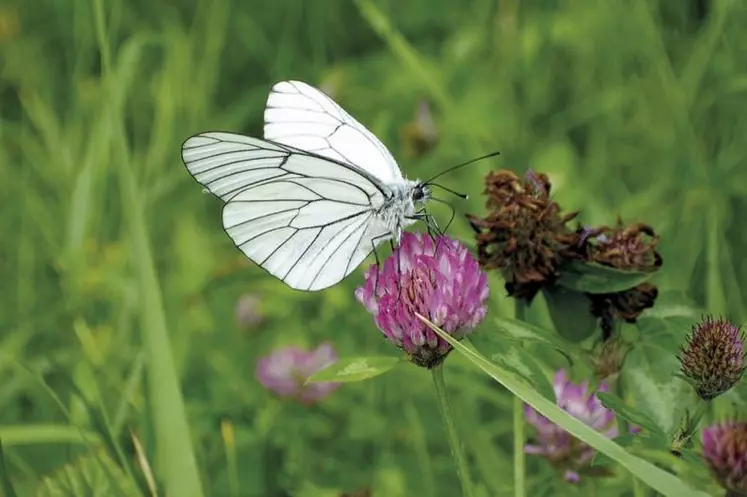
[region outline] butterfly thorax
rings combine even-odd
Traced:
[[[430,197],[430,192],[428,188],[418,181],[405,180],[402,182],[387,184],[390,194],[380,208],[377,209],[374,214],[379,221],[385,226],[390,226],[392,235],[395,241],[399,243],[403,229],[417,221],[416,216],[421,205],[425,203]]]

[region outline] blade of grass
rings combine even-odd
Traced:
[[[438,104],[445,109],[451,109],[453,105],[445,87],[443,80],[439,71],[410,45],[401,33],[395,30],[389,20],[378,8],[374,3],[367,0],[355,0],[356,5],[364,18],[379,36],[388,44],[390,49],[403,65],[415,74],[429,91]]]
[[[58,443],[79,444],[91,446],[97,445],[102,441],[97,433],[84,430],[75,426],[52,424],[24,424],[22,425],[0,425],[0,438],[6,446],[14,446],[40,444],[54,444]]]
[[[156,464],[161,476],[167,495],[185,497],[202,497],[203,493],[195,455],[169,337],[159,284],[150,247],[143,210],[143,201],[134,176],[121,115],[121,110],[127,89],[124,82],[130,79],[113,72],[104,19],[104,8],[101,0],[93,0],[97,35],[104,71],[104,84],[110,91],[108,125],[112,133],[113,151],[118,160],[119,183],[124,221],[129,235],[142,308],[140,317],[143,343],[146,353],[148,391],[152,408],[151,413],[156,443]],[[142,48],[141,40],[134,39],[129,47],[131,51],[121,50],[124,54],[133,57],[139,55],[137,50]]]
[[[16,493],[6,467],[5,462],[4,453],[2,443],[2,437],[0,437],[0,488],[2,491],[4,497],[17,497],[17,493]]]
[[[147,380],[156,440],[156,461],[162,475],[166,492],[170,495],[201,497],[203,495],[184,404],[169,337],[161,294],[147,235],[141,200],[127,155],[127,146],[120,137],[119,146],[120,151],[119,180],[122,195],[123,211],[127,223],[143,308],[141,316],[142,338],[146,350]],[[121,123],[117,121],[116,126],[120,127]]]
[[[526,497],[525,455],[524,450],[525,433],[524,418],[524,407],[522,399],[518,396],[514,395],[513,400],[513,428],[514,444],[513,448],[514,454],[514,497]],[[527,305],[522,301],[517,299],[515,303],[515,319],[522,322],[526,321],[527,317]]]

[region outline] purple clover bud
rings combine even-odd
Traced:
[[[580,472],[591,470],[590,463],[595,453],[594,449],[578,439],[536,411],[528,404],[524,408],[526,421],[537,429],[536,444],[526,444],[525,453],[538,455],[547,459],[551,465],[564,471],[565,480],[574,483],[580,482]],[[565,370],[556,371],[553,383],[557,406],[610,439],[619,435],[614,412],[605,408],[593,392],[589,392],[588,381],[577,385],[570,381]],[[605,392],[609,389],[604,380],[597,391]]]
[[[315,349],[310,351],[291,346],[277,349],[266,356],[259,359],[255,373],[258,380],[263,386],[284,398],[293,398],[304,404],[312,404],[324,398],[339,387],[339,383],[312,383],[307,385],[303,384],[311,375],[338,361],[338,356],[330,343],[324,343]]]
[[[714,476],[724,488],[732,493],[726,495],[747,495],[747,422],[730,421],[705,428],[702,432],[703,458]]]
[[[434,239],[424,234],[414,234],[405,232],[399,245],[384,263],[382,269],[373,264],[366,272],[364,285],[358,288],[355,293],[356,297],[374,317],[375,323],[388,340],[408,354],[412,362],[422,367],[431,368],[440,364],[451,350],[451,346],[440,338],[414,314],[418,313],[427,318],[453,337],[460,339],[470,333],[484,318],[487,312],[485,302],[489,294],[486,275],[466,248],[456,241],[444,236]]]
[[[692,381],[698,395],[704,400],[710,400],[727,391],[735,385],[740,379],[745,370],[745,337],[739,327],[724,319],[715,319],[709,316],[693,327],[686,346],[681,348],[680,360],[682,373]]]

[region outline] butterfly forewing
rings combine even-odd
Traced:
[[[403,177],[396,162],[386,147],[369,131],[324,93],[302,82],[296,81],[283,81],[274,85],[269,95],[265,112],[265,124],[264,131],[265,139],[291,146],[337,160],[364,170],[383,183],[403,182]]]
[[[223,226],[236,245],[246,256],[293,288],[303,290],[319,290],[335,284],[352,272],[373,250],[374,242],[379,243],[391,236],[391,227],[384,225],[373,213],[383,205],[389,193],[387,187],[362,170],[287,146],[231,133],[204,133],[188,139],[183,146],[182,155],[189,172],[212,193],[227,202],[223,210]]]

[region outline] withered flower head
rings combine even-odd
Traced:
[[[576,242],[578,235],[566,227],[566,223],[576,217],[577,213],[561,215],[559,205],[549,199],[551,185],[547,176],[529,171],[523,181],[513,172],[506,170],[489,173],[486,178],[487,214],[485,218],[467,214],[468,220],[477,233],[477,252],[481,266],[486,269],[499,269],[506,280],[506,289],[510,295],[530,302],[539,290],[554,283],[558,276],[558,268],[567,258],[578,258]]]
[[[682,373],[692,380],[697,393],[703,400],[710,400],[727,391],[739,381],[746,368],[745,337],[739,327],[724,319],[715,319],[707,316],[702,322],[694,326],[690,335],[687,339],[687,345],[681,348],[680,360]]]
[[[586,260],[618,269],[636,271],[652,271],[658,269],[662,264],[662,259],[656,249],[659,239],[653,228],[642,223],[635,223],[625,227],[619,217],[616,227],[603,226],[598,228],[582,228],[578,230],[579,238],[579,245],[585,253]]]
[[[606,226],[592,229],[582,228],[577,229],[579,251],[587,261],[623,270],[636,271],[656,271],[662,264],[662,259],[656,248],[659,238],[650,226],[640,223],[624,226],[619,218],[615,228]],[[658,289],[650,283],[643,283],[635,287],[620,292],[605,294],[588,294],[591,304],[591,311],[594,316],[599,317],[605,339],[610,338],[614,317],[633,324],[644,310],[652,307],[658,295]]]

